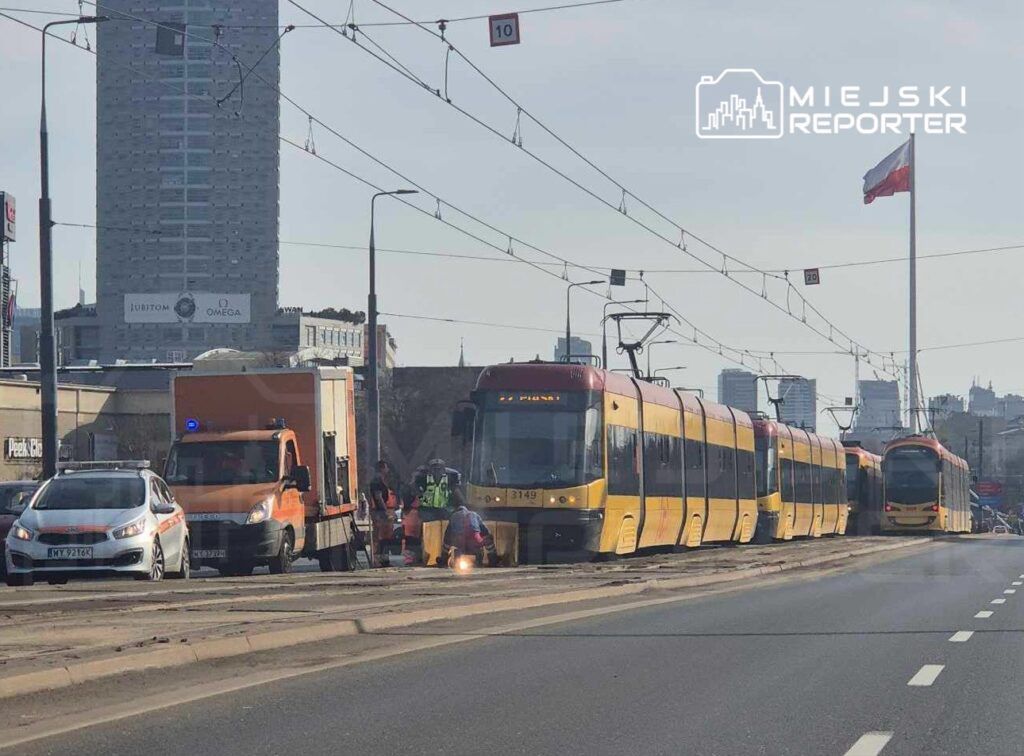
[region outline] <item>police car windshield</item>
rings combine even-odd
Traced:
[[[145,503],[145,483],[141,477],[136,475],[106,475],[100,476],[71,474],[52,479],[44,488],[33,506],[34,510],[117,510],[130,509],[141,506]]]

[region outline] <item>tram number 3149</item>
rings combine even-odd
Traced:
[[[517,13],[489,16],[490,46],[501,46],[519,44],[520,40],[519,18]]]

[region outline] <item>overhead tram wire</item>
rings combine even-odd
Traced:
[[[376,252],[485,262],[508,263],[518,262],[513,256],[496,257],[464,254],[444,251],[385,248],[378,247]],[[589,266],[579,269],[594,273],[609,274],[614,269],[624,270],[627,274],[627,280],[638,281],[645,280],[638,274],[709,274],[717,272],[705,269],[680,269],[614,268],[610,266]],[[1024,249],[1024,244],[1007,246],[917,255],[918,260],[930,258],[947,258],[955,256],[1005,251],[1015,249]],[[365,245],[344,244],[298,240],[279,240],[279,245],[300,246],[358,251],[366,249]],[[907,257],[899,257],[851,263],[844,263],[831,266],[817,266],[819,270],[894,262],[905,263]],[[789,354],[824,355],[838,353],[834,350],[804,350],[785,352]],[[54,222],[58,225],[69,227],[97,228],[96,224],[86,224],[66,222]],[[534,261],[539,265],[555,268],[564,267],[564,262],[554,262]],[[134,230],[127,227],[119,228],[106,226],[111,230]],[[575,263],[569,262],[569,267],[578,267]],[[791,270],[799,269],[795,265]],[[160,231],[152,231],[155,235]]]
[[[480,321],[437,316],[432,316],[403,313],[381,312],[380,315],[389,317],[463,325],[469,325],[505,329],[547,333],[560,335],[564,334],[564,330],[542,327]],[[580,332],[578,335],[594,337],[601,337],[599,333]]]
[[[507,99],[554,138],[608,179],[627,196],[635,200],[671,224],[681,235],[681,242],[676,242],[587,187],[558,169],[535,153],[518,145],[525,152],[538,162],[577,188],[611,209],[625,215],[637,225],[699,262],[707,268],[719,272],[735,284],[767,302],[776,309],[837,346],[844,346],[835,340],[836,335],[849,342],[850,351],[856,348],[869,354],[865,361],[874,367],[888,373],[887,369],[872,362],[870,354],[885,361],[885,354],[864,347],[831,321],[812,303],[795,288],[786,275],[781,275],[757,268],[736,257],[725,252],[665,216],[604,172],[546,126],[497,85],[444,37],[377,0],[372,1],[439,39],[449,46]],[[786,285],[787,302],[785,306],[768,297],[765,285],[760,292],[735,278],[725,265],[720,271],[716,265],[688,250],[682,240],[686,235],[722,257],[764,277],[766,285],[768,276]],[[441,94],[440,89],[432,87],[420,78],[410,74],[358,42],[354,33],[351,38],[294,0],[287,0],[290,4],[357,45],[362,50],[412,82],[437,96],[463,115],[506,142],[506,136],[497,129]],[[808,309],[828,327],[827,332],[807,320]],[[790,294],[800,300],[802,313],[793,312],[788,302]],[[360,35],[379,49],[383,47],[362,31]],[[360,26],[352,23],[349,28],[358,31]]]
[[[408,20],[388,22],[369,22],[358,26],[377,27],[400,26],[444,23],[449,24],[475,20],[488,19],[492,13],[475,15],[422,21]],[[534,8],[512,11],[519,15],[575,9],[592,6],[605,5],[621,2],[624,0],[586,0],[583,2],[562,4],[553,6]]]
[[[260,81],[279,94],[284,99],[355,149],[413,185],[418,185],[385,163],[356,145],[329,126],[325,124],[288,97],[277,87],[275,87],[250,67],[249,72],[254,74]],[[459,209],[424,189],[424,192],[465,216],[493,230],[501,235],[517,241],[528,247],[558,260],[567,266],[600,273],[599,270],[578,264],[506,234],[487,223]],[[507,255],[507,251],[475,234],[403,199],[396,197],[397,200],[431,217],[489,247]],[[722,342],[701,331],[704,336],[713,342],[713,346],[689,340],[697,346],[736,364],[746,365],[742,358],[737,359],[725,354],[725,350],[738,354],[743,351],[728,347]],[[351,177],[379,191],[380,187],[320,155],[310,152],[302,146],[284,137],[279,137],[282,141],[309,154]],[[515,255],[515,259],[558,279],[564,281],[563,277],[543,268],[537,263]],[[185,92],[184,87],[176,86],[169,82],[159,82],[167,85],[189,97],[210,100],[215,99],[210,95],[203,95]],[[139,22],[159,27],[164,26],[159,22],[129,15],[127,17]],[[40,32],[40,28],[19,19],[0,13],[0,15]],[[186,36],[191,36],[218,46],[218,42],[186,31]],[[130,66],[121,66],[146,78],[156,80],[151,76]],[[54,37],[79,49],[85,49],[62,37]],[[604,295],[583,286],[588,293],[604,299]],[[229,52],[234,62],[241,63],[235,55]],[[95,7],[102,8],[100,3],[88,3]],[[63,224],[68,225],[86,226],[88,224]],[[95,56],[96,51],[86,50]]]
[[[414,23],[418,28],[438,39],[463,60],[512,105],[517,108],[517,113],[525,115],[551,137],[616,187],[622,193],[623,203],[619,208],[615,208],[639,225],[668,243],[674,246],[709,268],[716,269],[712,264],[689,252],[681,241],[677,244],[643,223],[629,215],[625,208],[625,200],[627,196],[636,201],[667,223],[680,233],[680,240],[684,239],[686,234],[723,258],[743,266],[750,270],[767,276],[769,271],[758,269],[735,256],[727,253],[704,239],[687,230],[683,225],[673,220],[607,173],[544,123],[500,86],[461,51],[441,34],[420,23]],[[850,342],[851,346],[861,347],[855,340],[840,329],[797,290],[789,280],[787,270],[779,280],[784,280],[787,287],[787,306],[785,310],[792,318],[797,319],[788,306],[788,296],[791,290],[805,306],[809,306],[829,327],[828,341],[835,343],[831,333],[837,332]],[[594,193],[538,157],[528,150],[524,150],[540,162],[609,207],[614,208],[612,204]],[[413,22],[409,17],[387,5],[383,0],[371,0],[376,4],[408,22]],[[488,125],[456,106],[446,97],[446,101],[458,110],[498,135],[502,136]],[[782,310],[780,306],[768,299],[764,287],[760,296]],[[742,287],[757,295],[756,291],[732,279],[729,275],[725,274],[729,278]],[[807,323],[806,317],[802,316],[798,321],[817,331]],[[297,6],[295,0],[288,1]],[[520,143],[518,148],[523,149]],[[718,272],[725,273],[724,269]],[[824,337],[824,333],[818,332]]]
[[[340,139],[358,152],[387,170],[399,178],[413,185],[422,193],[429,196],[437,201],[439,208],[442,204],[458,213],[509,240],[509,248],[503,252],[522,258],[527,264],[536,265],[533,261],[527,261],[514,253],[512,246],[512,241],[558,261],[564,264],[567,271],[569,266],[595,274],[602,274],[601,270],[588,266],[581,265],[546,250],[507,233],[459,207],[448,202],[411,179],[400,171],[361,147],[324,122],[283,92],[280,87],[270,82],[251,66],[247,66],[247,74],[252,73],[257,79],[308,118],[311,123],[315,122],[330,133]],[[396,68],[394,64],[390,63],[364,47],[360,46],[362,50],[366,51],[374,57],[406,78],[417,83],[430,91],[430,87],[424,82],[406,69]],[[763,297],[773,306],[801,322],[810,329],[838,346],[842,346],[830,336],[817,329],[806,321],[806,312],[802,319],[798,319],[789,309],[788,301],[785,309],[773,301]],[[186,30],[185,35],[216,46],[226,51],[235,63],[241,68],[242,64],[235,54],[218,41],[210,39]],[[172,28],[160,22],[121,12],[120,16],[157,27]],[[872,350],[868,350],[857,343],[840,330],[836,330],[839,334],[850,341],[850,351],[856,348],[860,351],[872,354],[880,354]],[[874,368],[898,378],[895,373],[890,372],[883,366],[875,365],[869,357],[864,360]],[[318,21],[324,23],[322,19],[308,11],[293,0],[288,1]],[[486,128],[494,132],[493,128],[484,123],[467,112],[459,110]],[[102,4],[91,0],[82,1],[100,10],[107,10]],[[589,190],[577,184],[580,188],[603,202],[608,203]],[[714,267],[700,258],[688,252],[692,257],[707,266]],[[730,278],[741,287],[753,292],[754,290],[742,283]],[[538,157],[534,157],[561,175],[565,176]],[[498,249],[495,245],[488,243],[488,246]],[[797,291],[797,296],[806,302]],[[886,356],[882,353],[881,358],[885,360]],[[576,185],[576,182],[566,177],[570,181]],[[653,233],[658,234],[653,229],[649,229]],[[454,228],[460,228],[449,223]],[[601,295],[591,291],[592,294]],[[647,228],[646,224],[640,224]],[[789,284],[791,290],[794,288]],[[671,241],[662,236],[667,241]],[[549,273],[551,271],[543,271]]]

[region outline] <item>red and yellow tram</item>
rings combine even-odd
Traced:
[[[630,554],[640,549],[751,541],[757,523],[754,423],[746,413],[676,390],[588,366],[550,363],[522,363],[488,367],[481,373],[474,396],[477,411],[473,457],[468,494],[470,506],[490,520],[519,524],[521,558],[531,561],[580,557],[585,554]],[[824,526],[801,523],[809,532]]]

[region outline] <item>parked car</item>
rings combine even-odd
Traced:
[[[22,512],[39,486],[39,482],[31,480],[0,482],[0,574],[5,574],[6,561],[4,557],[5,548],[4,542],[13,523]]]
[[[149,463],[114,462],[70,464],[45,483],[12,525],[6,539],[7,585],[30,585],[37,577],[54,584],[67,582],[70,577],[131,575],[137,579],[157,581],[166,576],[188,578],[190,574],[188,530],[183,511],[175,501],[164,481],[147,467]]]

